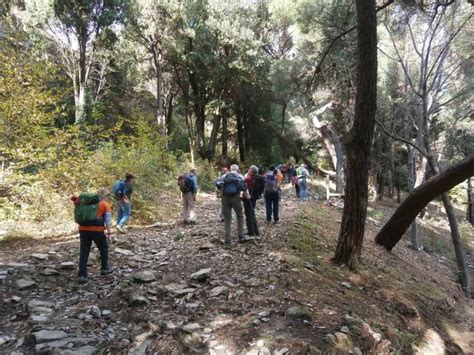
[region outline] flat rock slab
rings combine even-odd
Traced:
[[[29,289],[35,286],[36,284],[36,282],[32,280],[20,279],[21,280],[17,280],[16,283],[17,287],[21,290],[24,290]]]
[[[15,268],[28,268],[32,266],[30,264],[22,263],[12,262],[8,264],[7,265],[7,266]]]
[[[46,330],[42,330],[37,332],[33,333],[33,335],[37,344],[42,343],[44,343],[63,339],[67,337],[67,334],[63,331]]]
[[[68,350],[61,352],[61,355],[91,355],[96,353],[98,349],[96,347],[89,345],[85,345],[87,346],[83,346],[75,350]]]
[[[191,293],[195,292],[197,290],[194,288],[182,288],[184,289],[180,289],[173,291],[173,294],[176,296],[182,296]]]
[[[56,269],[50,268],[44,268],[40,273],[41,275],[46,276],[58,276],[59,274],[59,273]]]
[[[117,246],[114,250],[115,253],[122,255],[129,256],[133,256],[134,254],[131,250],[119,248]]]
[[[143,270],[136,272],[133,277],[136,282],[141,282],[146,283],[151,282],[156,280],[156,276],[155,275],[152,271],[146,270]]]
[[[190,277],[192,280],[201,281],[206,281],[210,276],[212,269],[210,268],[204,268],[206,269],[202,269],[190,275]]]
[[[228,287],[224,286],[218,286],[214,288],[210,291],[210,297],[216,297],[224,294],[228,292]]]
[[[178,290],[187,288],[187,284],[185,283],[171,283],[164,286],[164,289],[169,292],[173,292]]]
[[[45,261],[43,260],[48,260],[48,254],[39,253],[35,253],[30,256],[35,259]]]
[[[61,269],[66,270],[70,270],[75,268],[76,264],[73,262],[67,261],[69,262],[62,262],[59,266]]]
[[[30,311],[35,308],[39,307],[43,307],[52,308],[55,306],[55,303],[53,302],[43,300],[35,299],[28,302],[28,308]]]

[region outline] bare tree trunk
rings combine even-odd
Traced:
[[[468,222],[472,225],[474,225],[474,197],[472,182],[472,178],[470,176],[467,181],[467,218]]]
[[[335,131],[327,124],[320,121],[316,114],[312,118],[314,125],[319,131],[323,140],[323,142],[331,158],[334,168],[336,172],[336,193],[342,193],[344,186],[344,177],[343,166],[344,160],[343,147],[339,138]]]
[[[339,265],[345,264],[354,270],[359,262],[361,255],[364,234],[368,200],[368,173],[370,166],[370,149],[374,132],[377,90],[377,28],[375,0],[356,0],[358,32],[358,50],[357,89],[354,121],[346,141],[346,181],[344,206],[340,232],[334,258],[334,262]]]
[[[228,163],[228,124],[227,113],[224,108],[222,119],[222,133],[221,137],[222,143],[222,154],[221,161],[223,166],[226,166]]]
[[[245,160],[246,153],[245,152],[244,137],[243,124],[240,110],[236,110],[237,130],[238,139],[239,155],[240,162],[244,162]]]
[[[468,178],[474,175],[474,154],[473,154],[446,169],[439,174],[432,177],[414,190],[408,196],[397,209],[389,220],[378,233],[375,240],[378,244],[384,246],[387,250],[391,250],[398,243],[409,226],[417,215],[431,200],[452,188]]]
[[[166,135],[168,136],[172,134],[173,128],[173,113],[174,107],[173,103],[174,97],[173,93],[170,93],[168,100],[168,103],[166,113]]]
[[[465,256],[464,249],[462,245],[461,237],[459,231],[458,224],[451,201],[448,191],[441,194],[445,210],[447,215],[450,228],[452,241],[455,252],[457,265],[459,274],[458,278],[463,288],[466,293],[470,293],[471,288],[470,283],[469,271],[465,260]],[[438,162],[431,154],[427,159],[431,168],[436,175],[440,174],[440,167]]]
[[[204,158],[210,161],[214,158],[216,147],[218,134],[220,126],[222,116],[221,115],[221,109],[219,108],[218,112],[217,112],[215,117],[214,117],[212,129],[209,141],[207,147],[207,149],[204,155]]]

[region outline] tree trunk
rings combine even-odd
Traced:
[[[466,294],[470,294],[470,280],[469,271],[465,260],[465,256],[464,249],[462,245],[461,237],[459,231],[458,224],[451,201],[450,197],[448,192],[444,192],[441,196],[445,209],[447,215],[450,228],[452,241],[455,252],[459,276],[458,278]],[[427,159],[430,166],[433,171],[433,173],[437,175],[440,174],[440,169],[438,161],[430,154]]]
[[[156,44],[152,44],[150,49],[152,54],[153,64],[155,69],[156,91],[156,118],[159,130],[161,136],[167,136],[166,127],[166,120],[164,112],[162,92],[162,68],[160,54],[157,49]]]
[[[204,155],[204,158],[210,161],[214,158],[216,147],[218,134],[221,122],[221,109],[219,108],[218,112],[217,112],[215,117],[214,117],[212,129],[209,141],[207,147],[207,149]]]
[[[85,94],[86,92],[85,83],[83,83],[79,82],[79,87],[77,95],[75,97],[75,123],[78,124],[82,122],[84,118],[85,114]]]
[[[173,104],[174,96],[171,92],[168,99],[168,103],[166,113],[166,135],[168,136],[172,134],[173,128],[173,114],[174,106]]]
[[[378,233],[375,239],[376,243],[383,246],[389,251],[398,243],[409,226],[413,221],[417,215],[431,200],[452,188],[468,178],[474,175],[474,154],[471,155],[448,168],[439,174],[434,176],[415,189],[407,197],[397,209],[389,220]]]
[[[237,130],[238,139],[239,155],[240,162],[244,162],[245,160],[245,150],[244,139],[243,124],[240,110],[236,110]]]
[[[414,148],[410,145],[407,144],[407,180],[408,189],[410,193],[414,190],[416,181],[415,166],[415,161]],[[411,224],[410,229],[411,247],[416,250],[420,250],[419,239],[420,239],[417,221],[416,217]],[[406,100],[404,110],[404,122],[405,124],[404,137],[407,141],[411,139],[411,124],[409,114],[408,102]],[[405,72],[404,79],[404,91],[407,96],[408,94],[408,78]],[[408,65],[408,63],[404,65]]]
[[[375,0],[357,0],[358,48],[357,86],[355,109],[355,115],[353,125],[346,140],[346,167],[345,171],[346,179],[344,208],[338,242],[334,258],[334,262],[339,265],[346,264],[353,270],[359,264],[362,249],[368,200],[368,173],[370,166],[370,151],[375,125],[375,120],[377,89],[377,28]]]
[[[222,132],[221,136],[222,144],[222,153],[221,162],[224,167],[228,164],[228,121],[226,112],[224,109],[222,119]]]
[[[79,33],[78,38],[79,51],[78,86],[78,92],[77,99],[75,103],[75,123],[77,124],[81,122],[85,118],[86,92],[87,79],[88,75],[87,58],[86,54],[87,48],[87,33]]]
[[[467,181],[467,221],[472,225],[474,225],[474,204],[473,206],[474,200],[474,196],[472,183],[472,179],[470,176]]]

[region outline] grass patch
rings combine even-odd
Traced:
[[[384,215],[383,211],[377,210],[371,207],[368,207],[367,210],[367,216],[377,220],[382,220],[384,216]]]
[[[2,237],[0,234],[0,242],[1,244],[5,244],[14,242],[25,241],[32,239],[33,237],[32,235],[22,230],[7,230],[7,231]]]

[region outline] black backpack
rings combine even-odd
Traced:
[[[260,175],[256,175],[255,177],[254,175],[254,188],[252,192],[252,196],[250,196],[254,199],[260,199],[264,192],[265,186],[265,181],[264,177]]]

